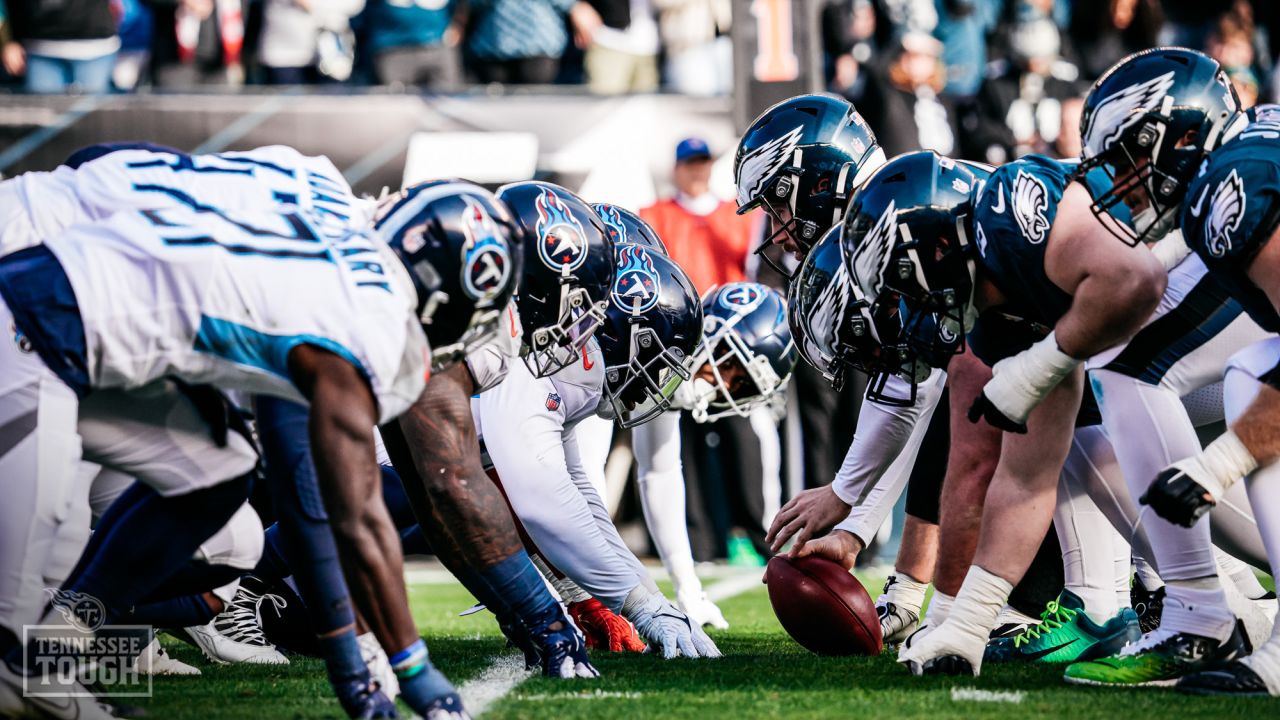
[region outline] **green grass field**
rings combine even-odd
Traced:
[[[603,676],[597,680],[553,681],[530,675],[486,708],[484,718],[687,718],[709,720],[765,717],[828,718],[1062,717],[1075,719],[1264,718],[1280,716],[1280,699],[1225,700],[1194,698],[1158,690],[1104,690],[1069,687],[1060,682],[1061,665],[986,666],[980,679],[913,678],[887,654],[873,658],[819,658],[790,641],[774,617],[763,585],[722,601],[721,606],[733,627],[725,632],[711,632],[726,657],[715,661],[664,660],[648,656],[595,653],[592,659]],[[213,667],[186,644],[166,642],[172,653],[204,671],[199,678],[155,677],[154,697],[140,704],[150,717],[213,720],[219,718],[335,718],[343,715],[328,689],[320,661],[295,656],[287,668]],[[498,661],[508,666],[517,661],[488,613],[457,617],[473,600],[460,586],[449,584],[411,585],[411,601],[435,663],[463,689],[464,696],[474,708],[480,677]],[[968,688],[996,692],[1003,699],[965,700]],[[873,591],[882,580],[868,577],[864,579]]]

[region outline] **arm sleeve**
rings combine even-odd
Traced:
[[[696,574],[686,523],[686,492],[681,460],[680,417],[679,412],[667,412],[651,421],[632,429],[632,443],[635,456],[642,503],[646,524],[659,554],[673,582],[677,593],[701,593],[701,584]]]
[[[604,532],[596,513],[604,510],[582,469],[573,437],[563,427],[564,418],[557,412],[544,411],[543,400],[551,387],[551,381],[520,377],[517,372],[492,391],[483,394],[476,400],[483,422],[485,444],[510,503],[543,557],[612,610],[619,610],[627,595],[641,580],[636,571],[638,560],[633,564],[620,557],[616,546],[622,543],[605,514],[611,533]],[[593,510],[584,489],[596,500],[600,508]]]
[[[911,407],[901,408],[868,401],[861,405],[854,439],[832,486],[837,496],[853,507],[848,518],[835,528],[847,530],[866,542],[876,532],[904,489],[930,420],[940,398],[947,374],[941,370],[935,370],[918,388],[916,401]],[[908,392],[905,381],[892,377],[889,390],[893,392]]]

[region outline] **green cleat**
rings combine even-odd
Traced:
[[[1010,662],[1014,661],[1051,663],[1072,662],[1106,657],[1117,653],[1127,644],[1138,640],[1141,636],[1137,615],[1127,607],[1103,624],[1095,623],[1084,611],[1083,600],[1065,588],[1058,599],[1049,603],[1038,624],[1029,627],[1015,635],[992,640],[986,648],[984,662]]]
[[[1247,655],[1251,650],[1241,625],[1238,621],[1230,638],[1222,643],[1210,638],[1184,633],[1162,634],[1158,631],[1117,655],[1096,660],[1078,662],[1066,667],[1064,678],[1067,683],[1116,687],[1173,686],[1182,677]]]

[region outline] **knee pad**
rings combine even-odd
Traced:
[[[201,545],[196,558],[213,565],[221,565],[248,571],[255,567],[262,555],[264,544],[264,529],[256,512],[246,503],[239,508],[228,522],[211,537]]]

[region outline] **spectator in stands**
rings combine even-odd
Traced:
[[[184,87],[194,85],[240,85],[245,81],[241,55],[245,29],[242,5],[235,0],[142,0],[150,8],[154,17],[154,32],[151,49],[152,79],[156,85],[164,87]]]
[[[688,138],[677,146],[673,180],[676,187],[675,195],[641,210],[640,214],[665,242],[671,255],[689,275],[700,294],[720,284],[744,280],[748,256],[750,252],[752,218],[737,215],[734,203],[723,201],[710,191],[710,179],[713,160],[708,144],[700,138]]]
[[[1082,140],[1080,130],[1080,122],[1082,115],[1084,100],[1082,96],[1072,97],[1061,101],[1061,113],[1060,130],[1057,137],[1052,146],[1052,155],[1060,159],[1074,159],[1080,157],[1082,150]]]
[[[651,0],[589,0],[574,25],[575,44],[585,51],[584,62],[588,89],[597,94],[615,94],[656,91],[659,83],[657,58],[659,50],[658,28]]]
[[[864,67],[872,58],[875,53],[875,37],[877,26],[877,14],[872,0],[836,0],[823,7],[821,22],[824,52],[828,62],[829,89],[833,92],[850,97],[859,97],[863,94],[866,78]]]
[[[1156,46],[1163,21],[1163,11],[1159,0],[1072,0],[1072,13],[1070,34],[1083,77],[1090,80],[1095,79],[1117,62],[1133,52]]]
[[[1016,22],[1009,35],[1009,58],[992,62],[976,100],[976,125],[971,133],[966,133],[966,156],[998,165],[1030,153],[1047,153],[1061,131],[1062,101],[1078,96],[1083,91],[1076,66],[1060,56],[1060,37],[1057,25],[1046,16]]]
[[[8,26],[11,34],[1,50],[6,71],[15,77],[24,77],[24,91],[44,94],[68,92],[103,93],[110,89],[111,72],[120,43],[109,0],[64,0],[60,2],[21,1],[6,3]]]
[[[589,36],[598,22],[598,15],[589,4],[580,0],[469,0],[472,16],[467,46],[477,78],[484,83],[547,84],[555,82],[560,66],[560,59],[568,45],[569,36],[565,21],[567,15],[576,32]]]
[[[945,155],[953,155],[959,149],[955,110],[949,99],[939,95],[945,84],[946,72],[940,60],[943,45],[929,34],[912,31],[902,36],[893,59],[886,69],[869,72],[865,89],[860,97],[850,97],[876,133],[877,138],[888,156],[921,149],[930,149]]]
[[[350,19],[362,10],[365,0],[263,0],[263,20],[258,59],[264,70],[267,83],[291,85],[347,80],[351,75],[354,59],[354,39],[350,27]]]
[[[946,69],[946,81],[942,93],[957,101],[973,97],[982,84],[987,57],[987,35],[995,28],[1001,8],[1001,0],[938,0],[938,22],[933,34],[943,45],[941,60]]]
[[[462,82],[462,71],[459,44],[465,20],[466,3],[453,0],[369,0],[362,18],[365,24],[366,49],[372,57],[376,79],[379,84],[411,86],[442,90],[454,89]]]
[[[134,90],[143,81],[149,64],[151,43],[154,32],[151,10],[138,0],[121,0],[120,5],[119,32],[121,47],[117,54],[112,73],[112,83],[117,90],[126,92]]]
[[[732,16],[731,0],[652,0],[658,12],[659,33],[665,57],[664,69],[667,84],[672,91],[686,95],[707,96],[728,94],[732,87],[732,45],[729,35]]]

